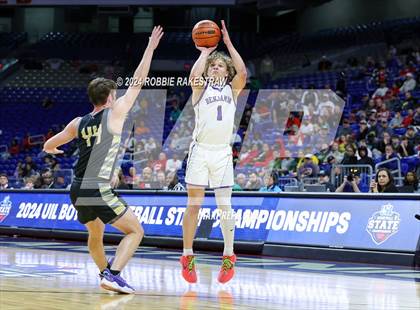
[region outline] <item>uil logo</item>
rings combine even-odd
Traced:
[[[381,210],[376,212],[369,218],[368,223],[366,229],[370,235],[372,239],[377,245],[381,244],[391,237],[393,234],[397,233],[400,225],[400,214],[392,209],[394,208],[391,204],[387,204],[382,206]]]
[[[6,196],[0,203],[0,223],[4,221],[10,212],[12,205],[12,203],[10,199],[10,196]]]

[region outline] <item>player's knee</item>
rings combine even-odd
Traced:
[[[199,205],[188,205],[187,207],[187,211],[191,214],[197,214],[198,216],[198,212],[199,214],[201,204]]]
[[[215,197],[218,208],[223,209],[230,209],[231,207],[231,196],[232,192],[231,188],[222,188],[218,189],[215,189]]]

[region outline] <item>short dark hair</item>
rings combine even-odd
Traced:
[[[0,177],[4,177],[8,178],[8,175],[5,173],[0,173]]]
[[[90,82],[87,90],[90,102],[95,106],[100,105],[104,105],[106,102],[108,97],[112,90],[116,90],[117,88],[117,84],[113,81],[109,79],[101,78],[96,78]]]

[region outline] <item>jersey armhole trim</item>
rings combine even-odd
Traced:
[[[207,82],[204,88],[203,88],[202,92],[199,97],[197,101],[194,103],[193,101],[192,104],[194,108],[201,100],[204,95],[205,91],[207,90],[208,84]]]
[[[234,95],[233,89],[231,83],[226,84],[231,88],[232,95],[232,99],[235,105],[236,108],[237,106],[237,102],[235,98],[235,93]]]

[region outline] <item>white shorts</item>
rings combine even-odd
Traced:
[[[189,156],[187,164],[185,182],[188,184],[213,188],[230,187],[234,185],[233,166],[232,149],[230,145],[212,145],[193,142],[190,146]]]

